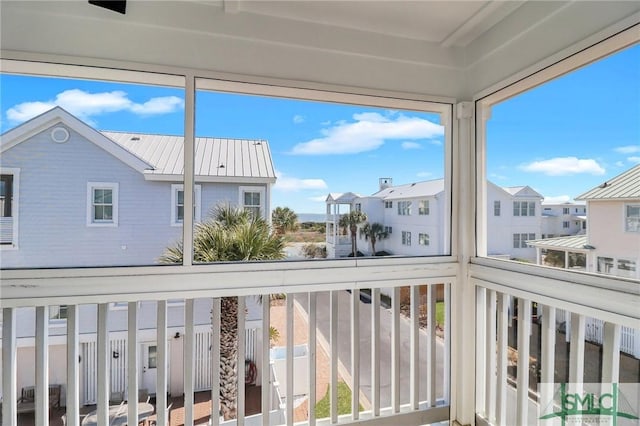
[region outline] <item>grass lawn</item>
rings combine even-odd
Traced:
[[[444,302],[436,302],[436,314],[435,312],[436,318],[436,324],[440,325],[440,326],[444,327],[445,321],[445,307]]]
[[[338,415],[349,414],[351,413],[351,402],[352,394],[351,390],[345,382],[341,381],[337,384]],[[316,407],[316,418],[325,418],[330,417],[330,404],[331,398],[330,394],[331,390],[329,388],[323,399],[317,402]],[[360,405],[359,411],[363,411],[362,405]]]

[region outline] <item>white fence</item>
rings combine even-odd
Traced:
[[[157,349],[154,360],[157,366],[154,378],[158,424],[166,424],[169,380],[169,362],[175,363],[178,344],[185,363],[171,372],[184,376],[185,425],[194,422],[194,391],[207,386],[206,377],[211,377],[211,405],[215,414],[220,406],[219,387],[225,385],[216,379],[220,364],[221,301],[223,297],[238,296],[238,360],[253,356],[264,360],[269,358],[269,345],[255,346],[245,329],[245,296],[261,294],[266,301],[271,293],[286,294],[286,325],[285,374],[277,379],[286,383],[284,417],[287,424],[293,424],[295,367],[294,346],[294,296],[303,301],[307,311],[304,327],[308,340],[307,373],[302,372],[308,384],[309,425],[316,425],[315,412],[319,338],[327,341],[328,390],[332,396],[328,422],[338,422],[337,393],[338,381],[345,381],[352,390],[352,415],[339,420],[378,424],[381,416],[388,417],[384,422],[399,424],[419,424],[446,421],[449,417],[449,332],[445,330],[445,344],[437,344],[435,321],[431,319],[425,329],[420,327],[420,312],[425,310],[435,315],[436,297],[429,297],[425,307],[420,307],[419,288],[435,289],[435,285],[444,284],[446,288],[446,314],[448,319],[451,284],[455,282],[457,267],[454,259],[402,259],[398,258],[311,262],[215,265],[192,267],[168,267],[25,271],[2,271],[2,354],[3,426],[15,426],[19,421],[17,405],[20,390],[17,384],[18,365],[27,361],[19,357],[16,332],[16,310],[22,307],[35,307],[35,358],[36,414],[39,418],[48,417],[47,392],[50,378],[47,372],[49,345],[48,306],[67,305],[66,334],[66,381],[62,384],[66,394],[66,425],[79,425],[80,405],[86,401],[95,401],[99,424],[107,424],[110,391],[126,387],[130,396],[142,387],[141,344],[138,326],[139,302],[157,301]],[[95,342],[79,343],[78,311],[83,304],[97,304],[97,330]],[[184,298],[185,328],[180,340],[170,339],[167,310],[168,300],[175,300],[177,295]],[[409,286],[411,297],[408,321],[403,320],[398,296],[390,310],[380,306],[380,287],[392,287],[400,295],[400,286]],[[262,425],[274,422],[271,368],[263,368],[261,373]],[[127,304],[127,328],[124,336],[112,341],[108,327],[111,303]],[[211,302],[213,336],[197,332],[194,323],[195,299]],[[237,362],[237,425],[246,424],[245,364]],[[261,342],[269,342],[270,306],[266,302],[262,306]],[[360,381],[367,376],[367,411],[359,412],[364,387]],[[371,288],[371,302],[361,301],[359,288]],[[135,404],[129,404],[128,418],[137,419]],[[213,416],[212,425],[218,425],[219,417]],[[389,399],[383,396],[389,390]]]

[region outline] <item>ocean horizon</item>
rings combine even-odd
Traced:
[[[307,222],[317,222],[324,223],[326,220],[326,214],[303,213],[297,213],[298,221],[298,222],[302,223]]]

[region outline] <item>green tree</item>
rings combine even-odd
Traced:
[[[362,232],[366,240],[370,240],[372,250],[372,254],[374,257],[376,252],[375,247],[376,242],[388,237],[388,233],[382,224],[375,222],[371,224],[367,222],[362,228]]]
[[[298,229],[298,218],[294,211],[287,207],[276,207],[272,213],[272,223],[274,228],[278,235],[283,235],[287,232],[291,232]]]
[[[353,257],[357,257],[357,231],[358,225],[362,223],[367,221],[367,216],[364,212],[356,210],[352,210],[351,212],[341,217],[340,222],[340,226],[348,228],[350,231],[352,251]]]
[[[194,232],[194,262],[269,260],[283,259],[285,255],[284,248],[285,244],[283,239],[274,233],[265,219],[254,215],[249,211],[225,205],[215,207],[211,217],[202,223],[196,224]],[[237,329],[238,297],[223,297],[221,301],[220,338],[220,404],[225,419],[236,418],[237,388],[238,336]],[[183,244],[179,242],[165,250],[165,253],[158,259],[162,263],[183,263]]]

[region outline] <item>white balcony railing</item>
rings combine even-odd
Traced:
[[[638,359],[628,358],[634,366],[628,371],[621,364],[621,348],[632,351],[631,334],[640,336],[639,327],[640,287],[636,281],[606,277],[497,261],[488,259],[475,259],[470,269],[471,282],[476,286],[476,374],[476,411],[478,424],[513,425],[538,424],[538,418],[553,406],[553,384],[568,383],[577,389],[588,383],[606,384],[624,382],[637,382]],[[629,401],[637,401],[637,387],[629,389],[634,395],[624,395]],[[601,330],[593,329],[599,324],[603,325]]]
[[[63,389],[62,403],[67,425],[79,425],[82,411],[83,371],[77,361],[83,357],[83,343],[91,340],[83,329],[87,322],[95,322],[95,367],[93,380],[98,423],[106,425],[109,421],[109,398],[115,386],[134,396],[143,386],[141,377],[148,355],[141,348],[143,317],[149,304],[153,304],[156,373],[154,378],[155,410],[158,424],[168,424],[169,394],[175,367],[181,369],[185,424],[196,423],[194,393],[202,388],[198,375],[203,362],[198,352],[210,342],[207,371],[212,375],[210,395],[211,413],[219,413],[219,381],[221,297],[238,296],[238,361],[246,358],[245,304],[252,295],[262,295],[265,302],[270,294],[286,293],[286,370],[285,377],[284,414],[285,424],[293,424],[296,374],[293,361],[294,309],[301,309],[305,312],[308,353],[306,400],[309,408],[305,425],[356,422],[378,424],[382,417],[395,424],[422,424],[449,420],[449,326],[450,286],[456,282],[457,264],[453,258],[436,259],[360,259],[318,262],[292,262],[127,268],[2,271],[2,425],[17,425],[26,414],[18,414],[18,402],[23,386],[35,385],[33,416],[36,425],[48,425],[51,414],[48,391],[55,373],[48,367],[61,359],[53,344],[64,344],[64,380],[54,379]],[[253,348],[265,367],[260,370],[262,413],[251,417],[250,423],[271,424],[279,418],[273,411],[273,379],[269,363],[269,344],[261,344]],[[331,407],[328,419],[315,418],[316,386],[319,376],[316,343],[326,342]],[[237,425],[250,424],[246,415],[245,363],[237,362]],[[337,387],[341,377],[352,390],[352,414],[340,417],[337,408]],[[166,343],[178,341],[170,312],[179,308],[184,322],[180,332],[183,365],[176,364],[176,354]],[[50,328],[48,306],[67,305],[66,327],[63,334]],[[435,323],[437,285],[444,286],[445,329],[437,337]],[[212,312],[210,341],[201,337],[202,325],[195,320],[203,304]],[[262,303],[262,326],[257,340],[269,343],[270,303]],[[25,307],[35,313],[31,336],[26,336],[18,319]],[[403,316],[400,303],[400,287],[408,287],[408,316]],[[391,308],[381,307],[381,288],[389,288],[392,295]],[[137,404],[127,404],[128,424],[137,424]],[[36,379],[30,384],[18,376],[28,363]],[[18,356],[29,343],[35,347],[35,359]],[[94,306],[93,319],[81,314],[88,304]],[[359,289],[371,289],[371,299],[361,298]],[[427,327],[420,328],[420,312],[427,315]],[[213,415],[210,424],[220,424],[219,416]],[[176,307],[176,298],[185,301]]]

